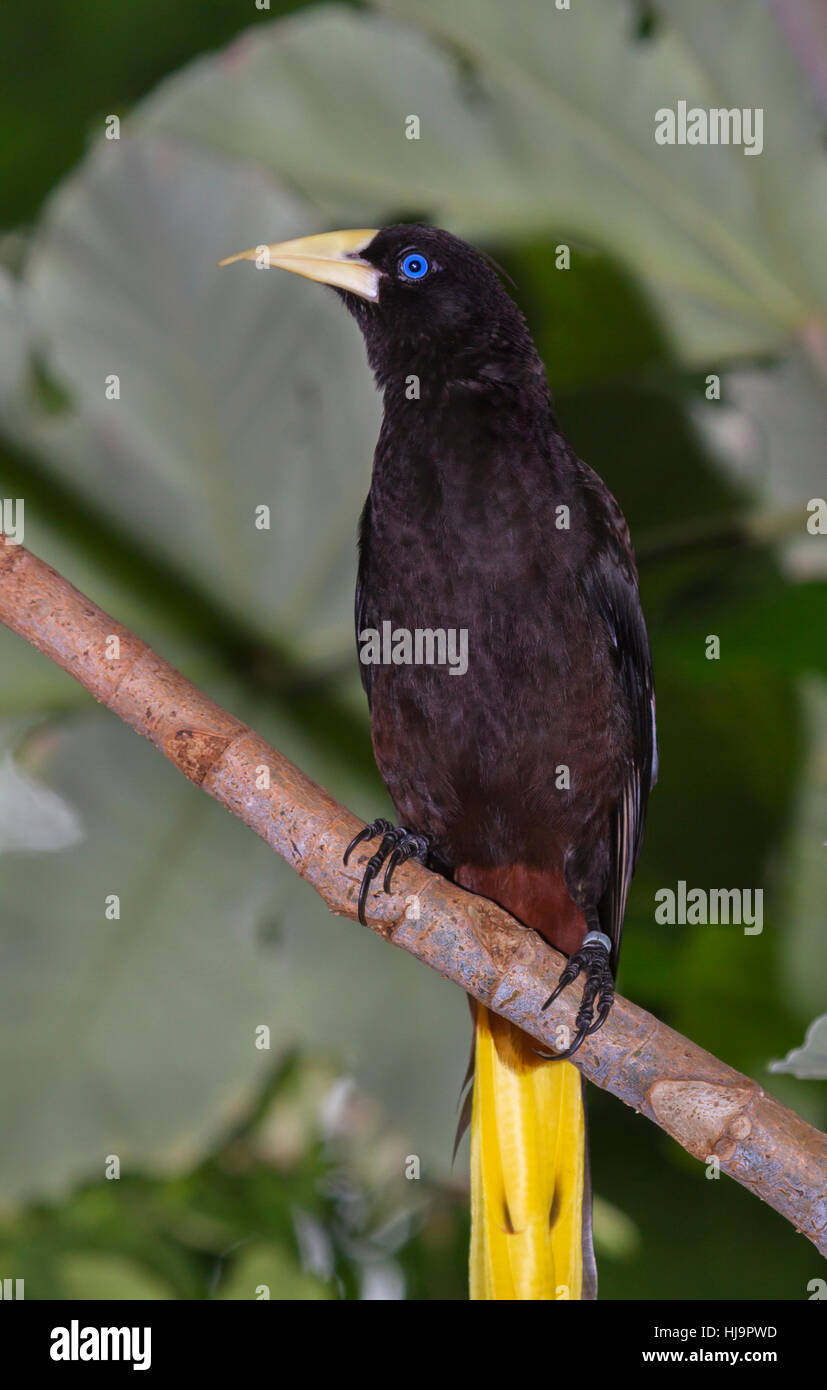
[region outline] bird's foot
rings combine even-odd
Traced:
[[[591,931],[586,935],[582,947],[568,959],[557,986],[543,1006],[543,1010],[547,1009],[567,986],[577,978],[581,971],[585,971],[585,981],[581,1004],[575,1019],[576,1034],[569,1047],[558,1053],[537,1053],[548,1060],[558,1060],[572,1056],[579,1048],[586,1037],[600,1029],[605,1022],[614,1001],[614,980],[611,968],[611,941],[603,932]]]
[[[383,883],[384,891],[390,894],[393,874],[398,865],[412,858],[426,864],[432,841],[430,836],[394,826],[391,822],[380,818],[366,826],[355,836],[348,846],[343,857],[343,863],[347,865],[350,854],[361,843],[381,835],[382,839],[379,847],[366,864],[359,893],[358,906],[358,919],[365,926],[365,906],[370,885],[388,859]]]

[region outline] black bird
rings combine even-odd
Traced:
[[[574,454],[557,425],[544,370],[524,320],[487,258],[447,232],[416,224],[382,229],[334,233],[254,249],[236,256],[291,270],[335,287],[361,329],[385,408],[360,535],[356,622],[376,760],[399,817],[399,827],[376,820],[351,844],[381,836],[379,849],[367,862],[359,900],[362,917],[370,887],[384,866],[386,890],[396,864],[414,855],[495,901],[570,957],[555,995],[582,972],[585,981],[574,1037],[552,1060],[541,1060],[529,1038],[498,1016],[477,1005],[472,1137],[472,1298],[595,1297],[584,1112],[579,1074],[565,1059],[602,1025],[611,1007],[626,900],[641,844],[648,795],[656,774],[654,698],[650,653],[628,528],[617,503],[597,475]]]

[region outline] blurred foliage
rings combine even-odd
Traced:
[[[697,5],[688,33],[679,6],[581,5],[579,17],[520,0],[520,24],[494,5],[384,4],[402,23],[339,9],[272,26],[274,14],[219,1],[163,7],[155,0],[140,7],[55,3],[47,47],[40,23],[21,8],[8,16],[2,105],[6,276],[0,282],[0,496],[26,498],[26,542],[365,816],[383,807],[350,645],[352,546],[378,410],[360,345],[336,304],[287,277],[215,275],[211,263],[239,246],[332,224],[372,225],[400,214],[433,218],[484,243],[511,276],[548,369],[559,417],[572,443],[616,491],[635,537],[656,668],[662,773],[628,910],[621,990],[821,1124],[824,1086],[768,1069],[800,1043],[827,993],[827,957],[812,945],[824,915],[825,594],[822,539],[806,537],[804,508],[823,466],[823,381],[791,337],[801,305],[816,318],[826,302],[813,250],[823,244],[823,150],[794,64],[759,7]],[[18,640],[0,634],[2,747],[16,742],[19,763],[0,780],[7,811],[45,782],[52,814],[80,816],[88,839],[77,851],[8,857],[0,955],[7,1142],[0,1157],[0,1274],[26,1278],[26,1297],[253,1298],[264,1283],[274,1298],[464,1298],[467,1225],[463,1156],[450,1173],[452,1128],[468,1033],[464,1000],[403,955],[326,918],[305,886],[114,722],[90,712],[82,690]],[[820,1260],[786,1223],[726,1178],[716,1182],[654,1127],[593,1090],[591,1133],[602,1297],[802,1298]],[[650,135],[652,104],[718,88],[725,70],[729,103],[767,107],[765,156],[661,161]],[[676,883],[765,888],[765,931],[655,925],[652,894]],[[105,114],[128,111],[156,82],[250,26],[240,44],[188,67],[131,111],[115,149],[98,139]],[[398,159],[400,121],[423,105],[423,142]],[[92,151],[26,232],[42,200],[92,140]],[[252,532],[248,515],[263,500],[274,506],[273,534]],[[101,380],[116,369],[125,383],[118,408],[103,400]],[[104,892],[123,895],[123,921],[99,922]],[[250,1031],[270,1023],[274,1052],[254,1052]],[[118,1183],[99,1177],[107,1152],[122,1156]],[[708,373],[721,374],[722,401],[704,400]],[[722,660],[704,659],[707,633],[721,636]],[[558,243],[572,245],[572,270],[555,269]],[[422,1179],[404,1177],[409,1154],[422,1158]]]
[[[25,1280],[26,1298],[147,1299],[291,1299],[368,1298],[455,1298],[461,1296],[468,1235],[467,1204],[464,1193],[430,1186],[420,1195],[420,1183],[400,1177],[400,1139],[379,1128],[377,1109],[326,1066],[285,1060],[259,1097],[250,1118],[188,1174],[164,1180],[134,1173],[82,1186],[61,1204],[31,1206],[0,1224],[0,1266]]]

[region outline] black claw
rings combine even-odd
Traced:
[[[425,863],[429,854],[430,844],[430,837],[399,829],[396,834],[400,837],[388,864],[384,880],[384,891],[390,894],[393,874],[398,866],[412,858],[416,858]]]
[[[543,1010],[547,1009],[565,988],[577,978],[581,971],[585,972],[586,978],[581,1001],[575,1020],[576,1033],[572,1043],[563,1051],[551,1054],[537,1051],[537,1055],[548,1060],[560,1060],[571,1057],[580,1047],[585,1038],[598,1031],[606,1021],[614,1001],[614,982],[607,948],[598,942],[591,942],[571,956],[560,977],[558,985],[543,1005]]]
[[[398,865],[415,857],[426,863],[432,841],[429,836],[410,831],[380,818],[363,828],[353,839],[347,848],[343,857],[343,863],[347,864],[351,852],[361,843],[381,834],[383,838],[378,849],[367,862],[360,887],[358,902],[358,920],[366,926],[365,908],[370,885],[380,872],[387,858],[391,856],[386,869],[383,886],[386,893],[390,893],[393,874]]]
[[[392,878],[395,869],[399,863],[409,856],[405,855],[398,846],[392,853],[388,862],[384,878],[383,886],[384,892],[390,894]]]
[[[365,908],[368,891],[371,883],[380,871],[387,855],[393,846],[394,827],[384,833],[379,849],[367,862],[361,884],[358,902],[358,917],[361,924],[366,925]]]
[[[572,957],[562,972],[558,985],[542,1006],[542,1011],[544,1011],[552,1004],[567,985],[575,980],[580,973],[581,965],[577,962],[575,957]]]
[[[351,853],[359,844],[374,837],[380,833],[384,833],[393,828],[390,822],[380,818],[364,827],[352,840],[346,849],[343,858],[343,864],[347,865]]]
[[[372,865],[372,861],[369,861],[362,878],[358,900],[358,919],[361,924],[366,925],[365,910],[367,895],[370,884],[375,876],[375,870]]]
[[[594,1034],[603,1026],[607,1019],[614,1001],[614,991],[613,988],[607,998],[601,997],[601,1001],[597,1011],[597,1018],[588,1030],[588,1035]]]

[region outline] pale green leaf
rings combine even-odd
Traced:
[[[647,284],[686,360],[768,350],[827,309],[824,263],[812,225],[827,227],[827,179],[819,120],[805,99],[797,69],[763,7],[745,0],[703,7],[714,22],[714,43],[697,38],[710,30],[699,22],[665,22],[649,42],[635,39],[629,9],[613,0],[593,0],[564,11],[529,0],[452,0],[383,0],[392,20],[329,6],[246,32],[224,55],[202,58],[160,88],[135,116],[137,124],[250,160],[315,201],[328,219],[384,220],[410,208],[472,239],[516,238],[541,229],[588,237],[623,259]],[[764,152],[748,156],[740,146],[663,146],[655,142],[655,114],[681,99],[703,107],[761,106],[764,114]],[[406,119],[419,117],[419,139],[406,138]]]
[[[827,1080],[827,1013],[814,1020],[808,1029],[804,1042],[801,1047],[791,1049],[783,1060],[774,1061],[769,1068],[771,1072],[789,1072],[802,1079],[818,1079]]]
[[[50,370],[72,396],[73,411],[46,417],[21,408],[12,422],[29,447],[48,457],[52,468],[110,517],[173,561],[223,607],[242,616],[247,626],[307,657],[351,651],[356,522],[378,428],[378,406],[357,330],[332,293],[282,274],[241,266],[217,270],[216,259],[244,244],[252,229],[273,239],[294,235],[308,226],[309,212],[298,200],[275,192],[257,173],[145,136],[102,145],[56,195],[35,240],[28,266],[28,304]],[[270,530],[255,525],[260,506],[270,507]],[[118,377],[120,399],[107,399],[107,380]]]

